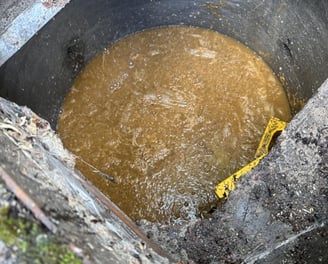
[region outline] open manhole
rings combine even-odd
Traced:
[[[107,99],[97,93],[100,109],[81,110],[86,114],[99,111],[105,113],[88,116],[93,120],[106,118],[116,106],[121,115],[116,119],[108,118],[109,128],[102,123],[91,123],[91,128],[111,132],[109,138],[102,139],[100,134],[92,136],[98,142],[97,149],[103,144],[109,148],[117,148],[115,155],[107,150],[99,150],[97,154],[88,153],[88,148],[93,144],[77,124],[88,122],[83,119],[72,125],[71,131],[75,131],[73,138],[68,144],[80,162],[80,169],[87,175],[89,170],[102,180],[96,182],[96,186],[105,193],[111,188],[116,190],[108,195],[134,220],[146,219],[157,224],[156,215],[162,217],[158,222],[164,224],[177,224],[176,219],[186,222],[209,217],[216,206],[213,202],[205,204],[195,202],[197,210],[190,214],[195,197],[195,192],[187,200],[183,195],[186,191],[176,182],[163,181],[173,173],[173,168],[165,170],[170,163],[181,178],[185,168],[176,160],[187,153],[197,159],[183,164],[200,174],[194,167],[198,161],[206,175],[211,170],[219,174],[219,169],[212,164],[214,159],[224,159],[226,150],[217,151],[220,147],[217,142],[209,140],[218,136],[214,133],[207,135],[210,139],[193,138],[193,134],[201,129],[204,116],[199,113],[206,110],[200,107],[187,110],[197,112],[199,120],[177,109],[193,103],[192,99],[203,95],[179,90],[181,71],[175,77],[175,86],[169,83],[162,72],[145,73],[144,68],[134,69],[138,63],[149,64],[151,69],[161,66],[170,55],[165,53],[160,59],[156,58],[161,52],[160,44],[174,38],[181,42],[182,50],[203,63],[214,64],[220,50],[213,50],[209,40],[218,32],[227,36],[213,41],[222,41],[225,46],[232,38],[249,47],[249,52],[257,52],[244,59],[251,64],[258,60],[272,69],[274,75],[263,82],[279,82],[285,91],[287,100],[285,106],[267,114],[267,119],[259,127],[264,128],[271,114],[288,122],[290,118],[289,107],[292,115],[296,114],[316,91],[327,76],[328,48],[326,44],[328,37],[327,4],[324,0],[314,3],[307,1],[288,2],[282,1],[169,1],[97,1],[73,0],[0,68],[0,95],[20,105],[25,105],[50,122],[52,128],[56,129],[64,100],[74,82],[73,90],[80,89],[79,83],[88,74],[91,90],[96,78],[92,79],[96,73],[86,65],[97,55],[98,65],[108,69],[114,67],[103,58],[114,61],[125,58],[126,68],[115,74],[116,69],[101,72],[113,77],[105,88],[112,93],[121,93],[105,106]],[[156,126],[157,119],[146,118],[147,114],[168,116],[172,123],[168,128],[173,130],[177,122],[177,131],[182,129],[176,120],[180,119],[189,130],[187,123],[192,121],[197,131],[185,132],[192,134],[186,142],[178,138],[187,151],[182,154],[175,146],[176,156],[170,154],[164,138],[160,138],[151,128]],[[203,88],[200,72],[204,71],[209,76],[216,74],[203,65],[198,68],[180,58],[180,64],[174,65],[174,58],[165,66],[167,72],[172,64],[172,76],[177,68],[194,76],[183,83]],[[122,167],[129,176],[141,171],[148,182],[159,176],[161,188],[150,186],[138,187],[140,179],[124,187],[115,185],[124,178],[119,174]],[[124,130],[131,130],[127,137],[141,153],[137,152],[139,159],[135,164],[124,162],[131,149],[124,149],[125,139],[112,129],[115,125]],[[143,94],[143,88],[118,91],[124,83],[130,81],[129,86],[138,85],[138,79],[146,79],[152,86]],[[243,102],[247,107],[256,104],[263,96],[256,89],[261,80],[254,80],[254,88],[244,84],[246,90],[254,89],[250,96],[255,100]],[[112,162],[97,165],[97,159],[88,159],[88,155],[104,157],[109,156]],[[207,126],[226,134],[230,133],[229,127],[216,126],[209,122]],[[126,40],[121,47],[123,51],[118,57],[109,57],[119,45],[121,39]],[[148,163],[160,161],[170,155],[169,159],[161,164],[163,171],[159,171]],[[136,114],[139,109],[131,102],[139,100],[142,106],[150,105],[143,113]],[[249,137],[257,143],[263,130],[249,125],[257,132]],[[225,91],[214,94],[206,91],[202,103],[209,101]],[[190,40],[186,40],[190,45],[183,46],[183,42],[188,36],[202,44],[197,48],[193,47]],[[239,162],[224,172],[227,176],[241,166]],[[188,178],[182,187],[196,185],[195,178]],[[269,86],[271,94],[267,96],[274,100],[278,93],[273,86]],[[157,140],[139,136],[148,128],[150,137],[155,134]],[[136,209],[134,204],[141,204],[149,210],[143,215],[141,211],[146,209]],[[209,189],[215,184],[215,180],[201,187]],[[173,105],[177,106],[172,113],[163,111]],[[209,259],[200,256],[196,261],[207,263]],[[121,144],[113,144],[108,140],[115,137]],[[85,102],[75,109],[74,117],[83,107]],[[156,30],[157,39],[146,37]],[[138,196],[138,188],[146,193],[143,198]],[[87,142],[83,151],[79,147],[83,141]],[[208,39],[201,37],[201,29],[206,33]],[[135,129],[130,129],[131,122],[137,122]],[[121,196],[128,202],[120,206]],[[64,134],[64,127],[61,132],[65,141],[69,134]],[[154,198],[158,193],[167,200]],[[140,39],[130,39],[134,32]],[[184,197],[175,204],[174,197]],[[105,169],[117,166],[116,172]],[[154,86],[163,86],[168,83],[164,90]],[[240,143],[229,139],[231,145]],[[81,142],[73,141],[81,135]],[[174,131],[170,131],[166,136],[174,135]],[[76,101],[69,93],[69,100]],[[274,107],[266,102],[267,108]],[[155,109],[160,103],[163,108]],[[124,193],[132,194],[128,198]],[[132,74],[134,79],[128,80]],[[195,152],[193,144],[199,152]],[[168,49],[173,49],[168,43]],[[235,151],[236,146],[229,151]],[[176,193],[172,191],[177,186]]]

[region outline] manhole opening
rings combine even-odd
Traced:
[[[293,115],[300,110],[306,100],[310,98],[326,77],[326,60],[328,52],[326,44],[327,34],[327,26],[326,19],[321,13],[328,8],[323,0],[317,5],[303,1],[297,4],[283,1],[254,1],[250,2],[240,1],[223,1],[210,3],[206,1],[140,1],[132,4],[128,1],[115,1],[99,0],[95,5],[85,0],[71,2],[54,20],[50,22],[4,65],[0,69],[0,95],[9,99],[21,105],[27,105],[51,123],[52,127],[56,126],[60,107],[67,91],[76,76],[86,63],[108,44],[134,32],[141,31],[147,28],[168,25],[188,25],[209,28],[238,39],[241,43],[245,43],[259,54],[274,71],[286,90]],[[193,55],[200,55],[213,56],[213,53],[202,53],[204,50]],[[211,213],[217,206],[213,206],[203,211]]]
[[[240,43],[216,32],[201,28],[182,26],[172,26],[146,30],[126,37],[109,46],[85,67],[75,81],[64,102],[58,125],[58,130],[65,146],[77,156],[77,166],[83,174],[135,221],[144,219],[156,223],[168,224],[208,217],[220,203],[214,192],[215,185],[251,161],[266,125],[272,116],[289,122],[291,116],[287,98],[280,83],[272,71],[256,53]]]

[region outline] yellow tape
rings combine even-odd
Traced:
[[[278,119],[273,117],[269,121],[266,127],[262,136],[258,147],[255,156],[255,160],[254,160],[221,182],[217,185],[215,191],[216,195],[220,198],[228,198],[230,191],[235,190],[235,181],[242,176],[250,171],[257,166],[261,159],[267,155],[269,151],[270,144],[273,138],[276,133],[284,130],[287,124],[287,123]]]
[[[263,155],[267,155],[269,151],[269,147],[274,135],[278,132],[280,132],[284,130],[287,124],[286,122],[282,121],[278,118],[272,117],[269,121],[262,136],[258,147],[256,152],[255,157],[258,157]]]

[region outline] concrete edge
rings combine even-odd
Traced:
[[[50,20],[71,0],[54,1],[44,0],[41,1],[39,0],[25,10],[14,19],[8,28],[4,32],[0,37],[0,66],[3,64],[12,56],[27,42]]]

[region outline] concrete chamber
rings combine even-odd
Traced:
[[[77,74],[92,57],[113,42],[129,34],[148,28],[166,25],[190,25],[208,28],[215,30],[238,40],[260,54],[282,81],[287,93],[294,113],[300,108],[298,104],[301,100],[308,100],[327,76],[326,67],[328,56],[328,46],[326,45],[328,37],[328,3],[324,1],[277,1],[267,0],[241,1],[237,0],[217,1],[155,1],[141,0],[137,1],[117,0],[106,1],[102,0],[91,1],[79,0],[73,0],[0,69],[0,95],[22,105],[27,105],[51,123],[55,127],[60,107],[66,93]]]
[[[282,0],[228,0],[224,1],[204,0],[195,1],[185,0],[93,0],[73,0],[64,8],[11,58],[0,67],[0,96],[21,105],[25,105],[50,122],[55,130],[61,105],[75,77],[92,58],[111,43],[134,32],[149,28],[168,25],[190,25],[212,29],[238,40],[258,53],[273,70],[281,81],[286,91],[293,114],[297,113],[302,107],[315,93],[328,76],[328,2],[324,0],[313,1],[301,0],[286,1]],[[326,108],[323,103],[327,95],[327,82],[320,91],[322,96],[317,97],[299,117],[292,122],[283,138],[283,142],[245,184],[245,190],[236,193],[222,213],[210,220],[197,224],[187,232],[180,245],[186,249],[189,257],[200,263],[211,263],[212,259],[220,255],[222,262],[238,263],[244,261],[252,263],[263,257],[269,256],[266,263],[274,263],[284,259],[283,253],[271,254],[271,250],[282,250],[292,239],[303,239],[292,253],[306,246],[307,237],[302,236],[308,232],[322,228],[327,237],[327,208],[326,204],[327,190],[327,144],[326,139],[327,128],[324,122]],[[325,248],[327,240],[313,241],[313,247],[308,250],[310,257],[317,253],[311,249],[319,248],[324,255],[323,260],[327,259]],[[297,196],[298,191],[305,196]],[[171,229],[168,234],[174,234]]]

